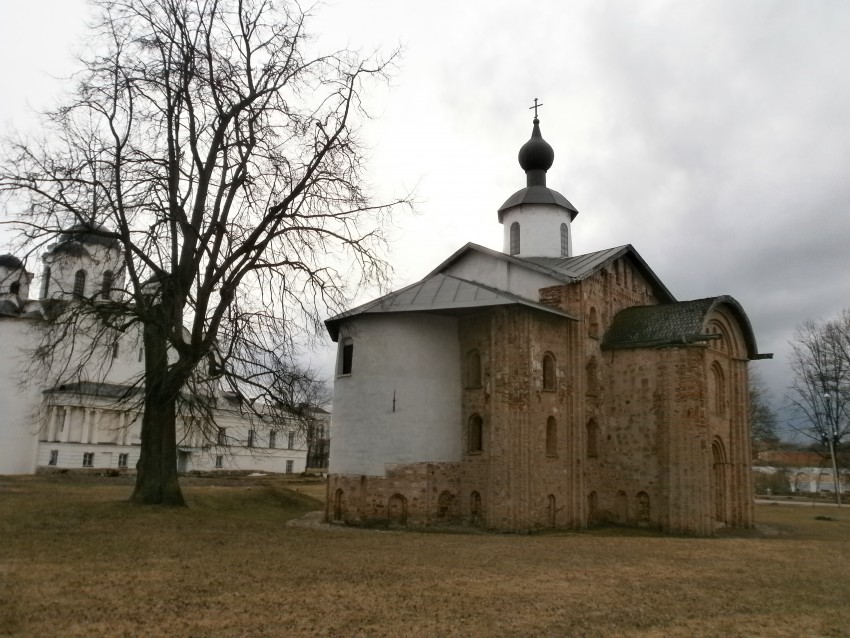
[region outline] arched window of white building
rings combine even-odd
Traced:
[[[108,270],[103,273],[101,288],[101,299],[110,299],[113,282],[113,274],[111,270]]]
[[[349,338],[342,340],[341,349],[339,373],[341,375],[348,375],[352,373],[353,363],[353,341]]]
[[[86,276],[86,272],[81,269],[76,272],[74,282],[73,290],[72,294],[75,299],[82,299],[85,293]]]
[[[561,255],[566,257],[569,256],[569,228],[567,224],[563,223],[560,226]]]
[[[43,274],[41,297],[43,299],[47,298],[49,290],[49,286],[51,274],[51,270],[50,266],[45,266]]]
[[[518,222],[513,222],[510,227],[510,255],[516,255],[520,253],[520,226]]]

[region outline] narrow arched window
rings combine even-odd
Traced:
[[[569,255],[569,228],[567,224],[563,223],[560,226],[561,256],[568,257]]]
[[[713,393],[714,413],[720,416],[725,415],[726,399],[726,388],[724,376],[722,368],[719,362],[715,361],[711,367],[712,383],[714,392]]]
[[[592,357],[586,366],[586,394],[594,396],[599,393],[599,386],[597,370],[597,363],[595,357]]]
[[[556,369],[554,356],[550,353],[545,353],[543,360],[543,389],[553,391],[556,389]]]
[[[108,270],[103,273],[101,288],[101,299],[110,299],[113,283],[113,274],[111,270]]]
[[[353,343],[351,339],[345,339],[341,345],[340,363],[339,374],[342,375],[348,375],[352,373],[353,363]]]
[[[600,330],[598,317],[598,313],[595,307],[590,307],[588,314],[587,324],[588,332],[589,337],[598,339]]]
[[[551,416],[547,419],[546,428],[546,436],[545,441],[546,455],[550,457],[554,457],[558,455],[557,444],[557,420]]]
[[[476,350],[472,350],[467,356],[467,380],[466,384],[468,388],[480,388],[482,384],[481,365],[481,358],[479,352]]]
[[[473,524],[477,524],[481,522],[482,510],[482,501],[480,493],[474,490],[470,495],[470,516]]]
[[[595,491],[593,491],[588,494],[587,501],[587,510],[588,524],[595,522],[597,518],[598,502],[597,495]]]
[[[333,520],[338,521],[342,520],[343,516],[343,499],[344,493],[342,489],[337,489],[334,496],[333,516]]]
[[[14,281],[10,286],[10,287],[9,291],[11,295],[19,295],[20,291],[20,282],[18,281]]]
[[[587,457],[594,458],[598,456],[598,427],[595,420],[591,419],[586,426],[586,445]]]
[[[649,495],[645,492],[639,492],[637,495],[637,518],[639,524],[648,524],[651,519],[651,507]]]
[[[51,274],[51,269],[48,265],[44,268],[42,285],[41,298],[43,299],[47,298],[49,290],[49,286]]]
[[[75,299],[82,299],[85,293],[86,276],[86,272],[83,270],[78,270],[75,275],[73,290],[72,294]]]
[[[516,255],[520,253],[520,226],[518,222],[513,222],[510,227],[510,255]]]
[[[469,453],[480,453],[483,449],[483,419],[477,414],[476,414],[469,418],[468,427],[468,449]]]

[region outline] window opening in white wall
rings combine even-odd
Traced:
[[[342,354],[340,374],[345,375],[351,374],[353,362],[353,343],[350,339],[346,339],[343,343],[342,350]]]
[[[85,291],[86,277],[86,273],[83,269],[76,272],[74,282],[73,292],[72,294],[75,299],[82,299],[84,295]]]
[[[94,461],[94,453],[90,452],[83,453],[83,461],[82,463],[83,467],[93,467]]]

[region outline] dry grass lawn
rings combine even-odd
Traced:
[[[284,526],[286,522],[318,507],[325,488],[276,478],[185,480],[184,489],[191,508],[181,510],[133,507],[126,503],[132,486],[127,478],[43,477],[0,477],[0,636],[302,636],[754,636],[850,636],[850,509],[774,505],[757,507],[760,532],[706,539],[661,536],[646,532],[608,528],[585,533],[556,533],[525,536],[471,533],[430,533]]]

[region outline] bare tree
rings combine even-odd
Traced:
[[[749,392],[749,410],[751,426],[752,446],[754,458],[761,452],[768,450],[776,449],[780,443],[780,439],[777,433],[777,414],[771,405],[770,394],[757,370],[751,368],[748,376]]]
[[[837,319],[821,322],[807,321],[798,327],[791,345],[792,351],[790,359],[793,375],[789,398],[802,420],[797,429],[828,449],[832,464],[837,503],[841,504],[840,483],[837,460],[843,440],[850,434],[850,340],[850,310],[845,309]]]
[[[47,113],[42,140],[8,140],[0,166],[0,189],[25,204],[14,222],[32,250],[40,250],[64,231],[99,238],[119,246],[123,260],[108,299],[81,299],[60,305],[53,314],[68,333],[95,322],[104,334],[138,331],[144,352],[142,443],[133,502],[183,505],[176,472],[175,422],[180,398],[208,396],[221,385],[250,405],[283,405],[296,399],[279,390],[298,386],[269,380],[284,358],[291,373],[293,346],[317,330],[328,309],[340,308],[351,288],[386,281],[382,230],[390,213],[406,199],[373,205],[362,183],[363,156],[354,120],[366,116],[360,98],[371,81],[385,81],[394,56],[363,58],[347,50],[313,56],[305,27],[309,14],[294,3],[263,0],[99,0],[100,15],[90,39],[93,44],[65,104]]]

